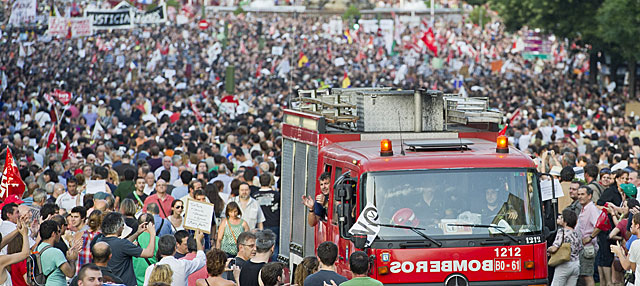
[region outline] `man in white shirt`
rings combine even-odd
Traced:
[[[172,165],[172,158],[169,156],[164,156],[162,162],[162,166],[156,169],[154,173],[154,176],[156,180],[158,179],[160,175],[163,170],[168,170],[170,173],[170,180],[169,184],[173,184],[179,177],[179,173],[178,168]]]
[[[251,198],[250,193],[250,186],[246,183],[242,183],[239,188],[239,196],[235,197],[229,199],[229,202],[235,202],[239,205],[242,212],[242,219],[246,221],[250,228],[250,230],[258,229],[263,230],[263,222],[266,220],[259,203],[255,199]],[[225,213],[223,210],[223,214]]]
[[[200,229],[195,232],[195,238],[197,246],[197,251],[196,256],[193,260],[177,259],[174,257],[177,247],[177,243],[175,237],[172,235],[165,235],[161,237],[158,242],[157,254],[162,258],[157,263],[158,266],[164,264],[169,265],[173,272],[172,281],[173,281],[172,285],[188,285],[188,276],[205,266],[206,262],[206,256],[204,252],[204,248],[202,242],[204,235]],[[146,269],[145,273],[144,286],[147,286],[154,266],[151,266]]]
[[[228,170],[225,164],[220,164],[217,171],[218,172],[218,176],[212,179],[209,183],[212,183],[216,181],[220,181],[223,182],[224,186],[222,193],[227,194],[227,195],[231,193],[231,189],[230,185],[234,178],[234,177],[228,175]]]
[[[611,252],[619,258],[622,266],[625,270],[633,269],[635,273],[635,281],[634,285],[640,286],[640,262],[640,242],[637,238],[631,245],[628,256],[624,254],[624,249],[620,246],[619,242],[615,245],[611,245]],[[640,212],[632,216],[632,223],[630,231],[637,236],[640,234]]]
[[[77,180],[72,176],[67,182],[67,192],[61,195],[56,199],[56,203],[61,209],[65,209],[67,213],[70,213],[73,208],[77,206],[83,206],[83,199],[84,195],[78,193],[77,188]]]
[[[2,223],[0,223],[0,232],[5,239],[8,235],[8,234],[16,230],[17,226],[17,222],[20,216],[19,211],[18,205],[14,202],[10,202],[5,204],[2,208],[1,213]],[[7,255],[7,245],[0,252],[0,254]],[[22,203],[20,200],[17,202]]]

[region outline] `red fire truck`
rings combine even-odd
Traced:
[[[547,264],[540,191],[535,165],[529,156],[508,145],[507,138],[496,133],[503,115],[489,109],[486,98],[468,98],[427,90],[395,90],[388,88],[340,89],[299,91],[290,108],[284,111],[281,195],[280,259],[289,263],[292,274],[305,256],[314,255],[316,246],[325,241],[332,241],[338,245],[337,272],[350,278],[348,258],[353,251],[364,250],[370,257],[370,276],[386,284],[409,285],[547,285]],[[307,208],[300,202],[303,195],[314,197],[320,193],[318,178],[324,171],[331,174],[331,187],[326,215],[314,228],[307,225]]]

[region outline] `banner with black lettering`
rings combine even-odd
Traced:
[[[89,10],[85,11],[85,17],[91,18],[93,23],[93,30],[114,29],[128,29],[133,27],[133,12],[129,9],[123,9],[121,10]]]
[[[166,5],[161,5],[147,11],[144,11],[132,6],[126,1],[122,1],[113,8],[117,10],[130,9],[133,11],[133,24],[158,24],[165,23],[167,20]]]
[[[156,24],[165,23],[167,20],[166,5],[162,5],[147,11],[142,11],[137,8],[134,12],[134,23],[139,24]]]

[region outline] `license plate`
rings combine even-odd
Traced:
[[[494,260],[494,272],[520,272],[521,270],[521,260],[518,258],[497,258],[495,259]]]

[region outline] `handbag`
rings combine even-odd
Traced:
[[[611,230],[613,227],[608,216],[606,209],[603,209],[596,223],[595,227],[605,232]]]
[[[553,267],[569,261],[570,261],[571,257],[571,246],[569,242],[565,242],[565,232],[563,229],[563,236],[561,245],[556,252],[552,254],[548,262],[548,265]]]

